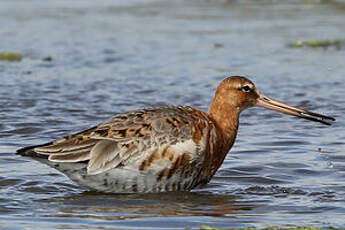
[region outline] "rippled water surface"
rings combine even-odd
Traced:
[[[344,129],[345,95],[345,48],[288,48],[287,43],[299,40],[326,40],[345,39],[345,4],[337,1],[249,1],[196,0],[186,1],[62,1],[2,0],[0,6],[0,51],[21,52],[25,58],[19,62],[0,62],[0,229],[75,228],[112,229],[197,228],[204,223],[225,228],[300,225],[332,226],[337,227],[345,226],[345,133]],[[86,192],[57,171],[28,158],[15,155],[15,150],[24,146],[42,143],[90,127],[120,112],[143,107],[171,104],[187,104],[206,110],[219,81],[226,75],[248,75],[262,92],[287,103],[334,116],[338,121],[329,127],[257,108],[243,112],[237,141],[221,168],[207,187],[188,193],[133,195],[108,195]],[[46,56],[51,56],[53,61],[42,61]]]

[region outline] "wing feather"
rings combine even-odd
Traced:
[[[47,156],[50,161],[59,162],[75,162],[88,161],[87,170],[88,174],[97,174],[116,167],[121,167],[130,164],[137,165],[138,168],[146,169],[155,162],[167,162],[171,165],[175,165],[185,160],[188,154],[188,159],[192,159],[195,154],[200,150],[199,141],[195,137],[192,126],[199,122],[205,123],[205,113],[190,107],[165,106],[152,109],[137,110],[125,113],[119,114],[108,121],[90,129],[58,140],[47,144],[32,148],[27,148],[17,152],[23,155],[29,155],[24,152],[32,151],[37,152],[36,156]]]
[[[76,152],[68,154],[60,155],[50,155],[48,158],[48,160],[55,162],[77,162],[90,160],[90,150],[88,149],[78,152]]]
[[[88,174],[97,174],[103,171],[105,171],[111,167],[117,167],[120,162],[121,162],[120,159],[123,154],[124,150],[118,147],[117,143],[115,141],[107,140],[100,140],[91,150],[90,154],[91,158],[88,164],[87,170]],[[108,162],[112,162],[111,166]]]
[[[55,144],[53,143],[49,145],[34,148],[35,151],[40,154],[46,155],[59,154],[57,155],[66,154],[71,154],[76,153],[82,150],[88,149],[92,149],[90,148],[95,145],[96,141],[92,139],[88,139],[90,140],[79,142],[81,141],[76,140],[72,140]]]

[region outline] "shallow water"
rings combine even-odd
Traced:
[[[337,1],[164,1],[55,1],[3,0],[0,7],[0,50],[19,52],[26,57],[20,62],[0,62],[1,85],[0,90],[0,228],[7,229],[57,228],[92,229],[156,229],[197,228],[203,224],[228,228],[300,225],[314,225],[324,227],[339,227],[345,225],[345,159],[344,104],[345,48],[288,48],[286,44],[297,40],[332,39],[345,39],[345,4]],[[262,92],[287,103],[334,116],[338,120],[330,127],[257,108],[243,112],[237,141],[221,168],[207,187],[187,193],[132,195],[108,195],[85,192],[60,173],[31,159],[15,155],[15,150],[24,146],[42,143],[95,125],[119,112],[144,107],[168,104],[187,104],[206,110],[219,81],[226,75],[248,75]],[[54,58],[50,63],[41,59],[48,56]]]

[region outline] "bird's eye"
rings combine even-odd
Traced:
[[[250,92],[251,91],[251,87],[247,85],[244,86],[240,89],[245,92]]]

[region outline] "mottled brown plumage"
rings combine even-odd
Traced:
[[[207,113],[188,106],[167,106],[137,110],[119,114],[99,125],[84,131],[43,145],[28,147],[18,150],[21,155],[33,157],[63,172],[77,183],[92,190],[116,193],[149,192],[178,191],[186,191],[207,183],[213,176],[221,165],[235,140],[239,123],[240,112],[247,108],[257,105],[280,111],[292,115],[327,124],[326,119],[334,120],[333,118],[313,113],[286,105],[271,99],[259,93],[251,81],[243,77],[230,77],[223,80],[218,87],[215,96]]]

